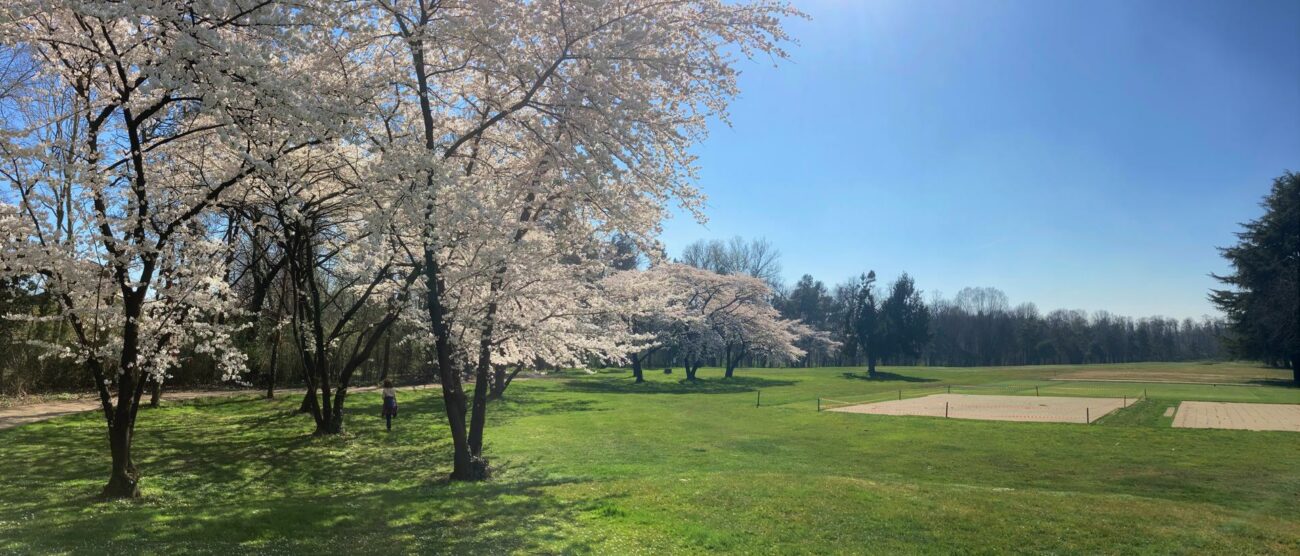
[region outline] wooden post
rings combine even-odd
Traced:
[[[945,402],[945,418],[949,418],[949,402]]]
[[[1086,408],[1085,411],[1085,422],[1089,424],[1091,423],[1090,416],[1090,408]]]
[[[1127,407],[1127,397],[1125,394],[1123,401],[1122,407]]]
[[[902,401],[901,400],[901,390],[899,390],[898,393],[898,400]]]
[[[1040,387],[1036,385],[1035,388],[1036,396],[1040,396],[1039,388]]]
[[[756,390],[757,397],[756,398],[756,407],[761,407],[761,390]]]
[[[817,398],[817,411],[820,412],[821,410],[820,398]]]

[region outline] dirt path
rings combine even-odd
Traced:
[[[89,397],[84,399],[51,401],[0,408],[0,430],[68,415],[91,411],[100,411],[102,407],[98,399]],[[199,398],[236,396],[243,395],[264,395],[264,390],[246,389],[248,390],[192,390],[164,391],[162,399],[164,403],[175,401],[184,401]],[[399,392],[439,387],[435,384],[398,387]],[[368,392],[378,390],[377,385],[357,388],[349,388],[349,393]],[[288,394],[302,397],[306,390],[276,390],[277,395]]]

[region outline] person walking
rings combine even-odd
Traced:
[[[385,379],[383,383],[382,395],[383,399],[383,403],[382,414],[386,421],[387,430],[391,432],[393,419],[397,414],[397,406],[396,391],[391,379]]]

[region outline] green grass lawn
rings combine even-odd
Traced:
[[[384,433],[376,393],[349,397],[348,435],[338,438],[312,438],[310,418],[293,413],[297,400],[224,399],[170,405],[140,414],[136,446],[145,497],[138,501],[99,503],[93,499],[106,478],[108,459],[103,423],[91,413],[0,432],[0,553],[61,552],[240,553],[244,552],[405,553],[595,552],[600,553],[800,552],[1261,553],[1300,553],[1300,433],[1173,429],[1163,410],[1183,399],[1300,403],[1300,389],[1275,386],[1225,386],[1051,381],[1063,367],[980,369],[892,368],[873,381],[860,369],[741,369],[731,381],[706,368],[697,384],[679,384],[680,375],[646,374],[650,382],[636,386],[624,372],[580,373],[514,383],[505,400],[494,404],[486,442],[498,477],[484,484],[448,484],[450,449],[438,391],[404,392],[398,432]],[[1148,398],[1095,424],[1010,423],[816,412],[817,399],[870,400],[947,391],[1045,395],[1135,396],[1146,388]]]

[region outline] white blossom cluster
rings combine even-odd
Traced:
[[[764,280],[746,275],[724,275],[682,264],[664,263],[645,271],[627,271],[616,274],[603,281],[610,298],[623,305],[629,330],[640,333],[640,337],[629,344],[630,349],[642,349],[647,346],[673,345],[688,363],[714,357],[727,357],[737,361],[746,356],[762,356],[774,361],[790,361],[803,356],[804,352],[795,343],[814,334],[811,328],[796,320],[783,319],[771,304],[773,293]]]
[[[172,2],[15,1],[0,5],[0,41],[18,64],[31,68],[16,82],[6,84],[0,140],[1,220],[0,276],[30,280],[59,307],[59,316],[73,331],[61,344],[47,346],[52,354],[86,362],[105,390],[120,383],[161,382],[186,354],[209,354],[227,378],[235,378],[243,371],[243,355],[231,342],[239,321],[226,278],[228,244],[222,226],[221,202],[269,160],[297,147],[283,142],[270,152],[249,141],[261,112],[293,112],[295,87],[302,84],[285,55],[306,45],[305,34],[284,30],[302,27],[291,9],[259,10],[245,14],[240,2],[193,2],[182,11]]]

